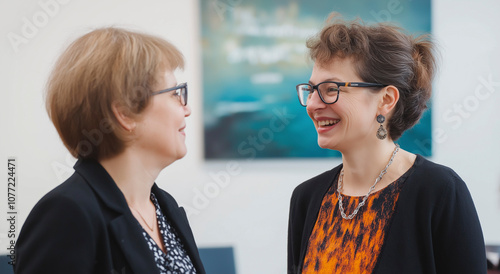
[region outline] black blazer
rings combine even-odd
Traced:
[[[128,208],[125,198],[111,177],[98,162],[90,160],[79,160],[75,166],[75,173],[67,180],[44,196],[35,206],[29,215],[20,233],[16,246],[16,262],[14,266],[15,273],[49,273],[53,274],[102,273],[113,274],[136,273],[159,273],[152,254],[142,234],[141,227]],[[152,191],[156,197],[163,212],[177,232],[198,273],[205,273],[184,209],[178,206],[173,197],[153,184]]]

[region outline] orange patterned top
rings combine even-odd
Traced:
[[[338,180],[333,184],[325,195],[314,227],[310,237],[304,261],[302,273],[372,273],[384,242],[385,235],[390,223],[400,191],[406,178],[406,174],[385,188],[370,195],[365,204],[351,221],[342,218],[339,210],[337,192],[336,192]],[[351,214],[364,196],[354,197],[343,195],[343,204],[346,215]]]

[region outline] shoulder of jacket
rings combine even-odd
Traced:
[[[32,210],[41,209],[57,212],[62,211],[71,211],[78,215],[88,215],[89,219],[93,219],[90,216],[94,215],[99,209],[99,204],[97,199],[92,190],[85,181],[79,174],[75,173],[65,181],[44,195],[37,203]]]
[[[422,157],[421,163],[415,168],[414,174],[410,177],[419,184],[414,184],[418,187],[423,188],[427,191],[443,191],[446,189],[455,189],[456,187],[460,187],[465,186],[465,184],[458,174],[454,170],[449,167],[439,164],[433,162]]]

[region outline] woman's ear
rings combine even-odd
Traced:
[[[388,85],[390,86],[385,87],[382,92],[381,91],[382,95],[380,102],[379,107],[380,114],[387,116],[387,114],[391,112],[395,107],[399,99],[399,89],[392,85]]]
[[[122,128],[129,132],[132,132],[136,127],[136,121],[132,118],[127,115],[127,112],[124,107],[120,106],[117,102],[113,102],[111,107],[114,115],[120,124]]]

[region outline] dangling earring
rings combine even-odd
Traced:
[[[385,116],[381,115],[378,115],[377,118],[376,117],[378,123],[380,123],[380,126],[378,130],[377,131],[376,136],[381,140],[385,139],[387,136],[387,131],[383,126],[384,121],[385,123]]]

